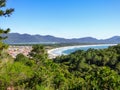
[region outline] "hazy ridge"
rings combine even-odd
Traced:
[[[43,35],[36,35],[24,34],[14,33],[10,33],[6,36],[8,36],[8,39],[4,40],[4,42],[9,44],[16,43],[111,43],[116,44],[120,43],[120,36],[114,36],[110,38],[106,39],[98,39],[91,37],[77,38],[69,39],[56,37],[49,35],[41,36]]]

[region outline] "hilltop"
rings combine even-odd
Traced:
[[[40,35],[36,35],[24,34],[14,33],[10,33],[6,35],[9,37],[9,38],[3,41],[6,43],[11,44],[18,44],[23,43],[27,44],[31,43],[29,44],[38,43],[89,43],[87,44],[94,43],[109,43],[116,44],[120,43],[120,36],[114,36],[110,38],[106,39],[98,39],[91,37],[76,38],[69,39],[57,37],[49,35],[44,35],[46,36]]]

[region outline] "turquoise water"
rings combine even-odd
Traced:
[[[87,50],[91,48],[96,49],[104,49],[109,47],[111,45],[105,45],[103,46],[93,46],[81,47],[69,49],[62,51],[62,53],[67,54],[69,54],[78,50]]]

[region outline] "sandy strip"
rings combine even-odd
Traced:
[[[86,47],[97,46],[113,46],[118,44],[100,44],[98,45],[82,45],[72,46],[68,46],[57,48],[56,48],[49,50],[48,51],[49,58],[54,58],[58,56],[65,55],[67,54],[63,53],[63,51],[70,49],[78,48],[82,47]]]

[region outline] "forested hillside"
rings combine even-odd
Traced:
[[[92,49],[85,51],[80,50],[66,56],[62,56],[58,57],[53,60],[49,59],[47,56],[46,50],[45,50],[44,46],[39,45],[35,45],[34,44],[33,49],[29,55],[29,57],[23,56],[25,55],[20,54],[14,59],[10,58],[7,54],[3,53],[1,57],[0,70],[0,90],[4,90],[7,88],[12,88],[20,90],[119,90],[120,88],[120,45],[114,46],[112,46],[107,49],[100,50]],[[4,62],[5,57],[6,58],[6,62]]]
[[[0,90],[120,90],[120,45],[112,46],[107,49],[95,50],[97,49],[90,49],[86,51],[80,50],[73,53],[69,55],[57,57],[54,59],[49,59],[45,47],[41,45],[33,45],[32,50],[27,57],[22,54],[18,54],[15,58],[13,58],[7,53],[7,49],[9,46],[1,42],[8,37],[1,35],[6,34],[11,30],[9,28],[5,29],[0,29]],[[0,17],[9,17],[15,9],[9,8],[11,9],[5,9],[6,4],[6,0],[0,0]]]

